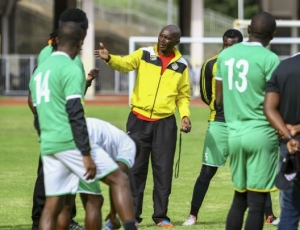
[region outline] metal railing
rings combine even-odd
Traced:
[[[0,58],[0,95],[28,95],[30,77],[37,63],[37,55],[2,55]],[[95,80],[93,84],[95,88],[95,93],[97,94],[101,93],[120,94],[128,94],[128,73],[120,73],[112,69],[108,66],[100,59],[95,59],[95,66],[101,70],[98,77]]]

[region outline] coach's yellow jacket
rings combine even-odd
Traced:
[[[175,57],[171,61],[161,76],[162,63],[157,51],[157,44],[154,46],[141,48],[128,55],[123,57],[112,55],[110,55],[110,59],[107,64],[114,69],[120,72],[126,72],[136,70],[136,80],[131,97],[131,105],[133,110],[138,113],[149,118],[156,119],[165,118],[175,113],[176,106],[178,108],[181,119],[185,116],[190,116],[190,112],[189,108],[190,102],[190,83],[187,63],[178,50],[174,48]]]

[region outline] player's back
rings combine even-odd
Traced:
[[[131,153],[135,145],[131,138],[123,131],[119,129],[111,124],[105,121],[98,119],[88,117],[90,118],[86,118],[87,125],[91,146],[95,144],[101,147],[115,160],[117,159],[119,154],[123,154],[127,151]]]
[[[266,83],[270,78],[272,73],[279,63],[278,56],[260,44],[261,43],[253,42],[242,42],[222,51],[218,58],[217,63],[218,67],[217,74],[217,78],[222,78],[223,86],[223,97],[224,109],[226,121],[229,127],[235,129],[243,128],[248,125],[249,127],[265,125],[269,124],[263,112],[263,105]]]
[[[54,52],[49,58],[39,65],[30,80],[30,87],[33,102],[37,109],[41,133],[41,150],[42,154],[50,154],[59,151],[75,148],[72,132],[66,108],[67,100],[73,97],[83,98],[85,84],[84,86],[85,79],[79,67],[65,53],[59,52]],[[60,145],[56,143],[64,143]]]
[[[46,46],[40,51],[40,52],[38,56],[37,64],[39,65],[41,64],[50,57],[53,52],[56,52],[52,49],[54,48],[50,45]],[[79,55],[78,55],[74,58],[73,62],[74,61],[76,65],[78,65],[79,68],[82,69],[84,75],[84,69],[83,64],[80,58],[79,59]]]

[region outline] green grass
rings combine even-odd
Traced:
[[[27,106],[0,106],[0,205],[0,229],[3,230],[13,229],[17,230],[22,229],[30,229],[31,225],[31,216],[32,196],[35,179],[38,160],[39,146],[36,133],[32,125],[32,116]],[[169,208],[168,214],[178,230],[183,229],[207,230],[216,229],[224,229],[226,216],[231,203],[233,192],[233,188],[228,163],[224,168],[220,168],[211,183],[210,187],[199,214],[199,221],[197,225],[190,227],[182,227],[181,225],[189,213],[191,199],[193,187],[201,166],[202,150],[204,137],[207,125],[207,120],[209,112],[207,108],[197,107],[193,107],[191,117],[193,128],[191,134],[182,134],[182,148],[179,178],[173,180],[172,193],[170,197]],[[86,106],[86,116],[97,117],[108,121],[120,128],[124,130],[129,110],[128,106],[118,107]],[[144,219],[138,230],[151,229],[158,229],[153,223],[151,218],[153,210],[151,194],[153,185],[151,171],[149,171],[149,176],[145,193],[143,215]],[[80,199],[76,199],[78,210],[76,220],[83,225],[84,212],[81,204]],[[105,217],[108,211],[107,186],[102,185],[105,201],[103,209],[103,215]],[[278,192],[274,192],[272,195],[275,215],[279,215],[278,199]],[[276,229],[272,226],[265,226],[265,229]],[[177,162],[178,152],[178,147],[175,160]]]

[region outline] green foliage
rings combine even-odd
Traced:
[[[36,177],[36,173],[39,153],[39,146],[36,133],[32,125],[32,116],[27,106],[1,106],[0,121],[0,169],[0,230],[14,230],[31,229],[31,214],[33,189]],[[188,215],[193,187],[201,166],[202,151],[205,132],[206,132],[207,122],[209,112],[207,108],[199,107],[193,107],[191,110],[192,114],[191,118],[193,127],[191,133],[187,134],[182,133],[182,147],[179,178],[173,180],[172,193],[170,197],[169,210],[168,214],[178,230],[188,228],[180,226]],[[208,192],[202,206],[199,216],[199,222],[194,226],[187,229],[201,230],[224,229],[226,216],[232,200],[233,190],[228,163],[225,168],[220,168],[212,181]],[[108,121],[120,128],[124,130],[128,114],[130,110],[127,106],[120,107],[86,106],[86,116],[100,118]],[[152,195],[152,174],[150,169],[145,192],[143,215],[144,220],[140,225],[139,230],[150,229],[157,230],[151,218],[153,212]],[[83,225],[84,219],[84,212],[79,197],[76,200],[78,212],[76,218],[79,223]],[[108,213],[109,207],[107,186],[102,184],[103,194],[106,200],[102,211],[104,217]],[[279,215],[278,200],[278,192],[272,194],[275,214]],[[273,230],[274,226],[265,226],[265,229]],[[178,158],[178,147],[177,149],[174,166]]]
[[[234,18],[238,18],[238,0],[204,0],[204,7],[207,8],[211,9],[216,11]],[[250,19],[253,15],[259,11],[259,0],[244,0],[244,18],[246,19]]]

